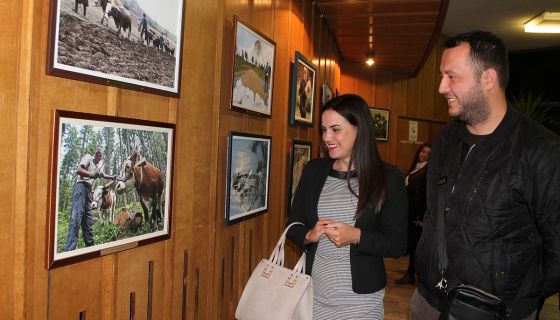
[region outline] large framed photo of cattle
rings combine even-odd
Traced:
[[[51,176],[48,224],[48,268],[56,267],[165,239],[170,237],[173,155],[175,128],[174,124],[56,110],[54,116],[52,158],[50,165]]]
[[[253,112],[259,115],[267,117],[271,117],[271,111],[273,91],[273,83],[275,68],[275,57],[276,43],[256,29],[244,22],[238,17],[234,15],[234,37],[235,41],[234,50],[231,109],[244,112]]]
[[[292,72],[291,97],[291,106],[289,116],[289,124],[311,127],[314,123],[315,105],[316,75],[316,67],[311,61],[298,51],[296,51]]]
[[[49,34],[47,74],[152,93],[179,97],[181,66],[182,36],[184,13],[184,0],[52,0]]]
[[[271,136],[234,132],[230,132],[229,137],[226,201],[226,225],[230,225],[266,212],[268,208],[270,169],[271,141]]]

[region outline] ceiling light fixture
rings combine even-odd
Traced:
[[[371,67],[375,62],[374,59],[375,53],[371,50],[367,52],[366,55],[367,61],[366,59],[366,64]]]
[[[525,29],[525,32],[532,33],[560,33],[560,12],[542,12],[524,25]]]

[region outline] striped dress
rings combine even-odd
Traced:
[[[352,291],[352,280],[350,262],[350,246],[348,245],[338,248],[324,235],[319,242],[313,265],[312,272],[314,295],[314,320],[338,320],[351,319],[355,320],[368,319],[374,320],[383,319],[384,313],[383,305],[384,289],[371,294],[358,294]],[[329,175],[322,190],[318,204],[318,213],[319,217],[329,218],[335,221],[342,222],[353,226],[355,222],[354,218],[358,199],[349,191],[346,178],[340,179]],[[351,182],[354,190],[358,190],[357,179],[353,178]]]

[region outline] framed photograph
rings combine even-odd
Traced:
[[[229,137],[226,201],[226,207],[225,214],[227,226],[237,222],[250,218],[268,211],[268,203],[270,168],[271,136],[267,136],[234,132],[230,132]]]
[[[321,104],[323,105],[327,102],[331,100],[334,96],[333,92],[330,86],[325,82],[324,82],[322,86],[322,99]]]
[[[293,140],[291,145],[290,156],[290,163],[288,184],[288,204],[287,208],[290,208],[305,165],[311,160],[312,152],[312,143],[308,141]]]
[[[275,53],[276,43],[257,30],[235,16],[234,19],[234,36],[235,42],[234,49],[234,53],[232,89],[232,99],[231,103],[232,109],[239,111],[253,111],[260,115],[271,116],[271,112],[273,89],[273,83],[275,67]]]
[[[296,51],[294,63],[292,71],[291,100],[291,106],[289,120],[289,124],[297,124],[303,126],[313,126],[313,122],[315,109],[316,67],[310,60],[303,56],[300,52]]]
[[[48,269],[165,239],[170,237],[173,154],[175,124],[63,111],[55,111],[52,150],[50,200],[48,219]]]
[[[163,6],[159,1],[135,0],[52,0],[49,31],[47,74],[57,76],[170,96],[179,96],[181,68],[182,34],[184,15],[184,0],[167,0]]]
[[[388,141],[389,125],[389,121],[390,111],[386,109],[369,108],[372,115],[374,123],[376,140],[383,141]]]

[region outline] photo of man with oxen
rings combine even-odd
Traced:
[[[60,130],[57,167],[56,222],[55,234],[56,240],[55,254],[64,256],[80,249],[101,249],[110,246],[115,242],[137,241],[158,234],[167,234],[169,225],[169,204],[168,195],[170,183],[171,143],[171,133],[149,130],[122,128],[107,122],[91,124],[80,119],[70,119],[61,125]]]

